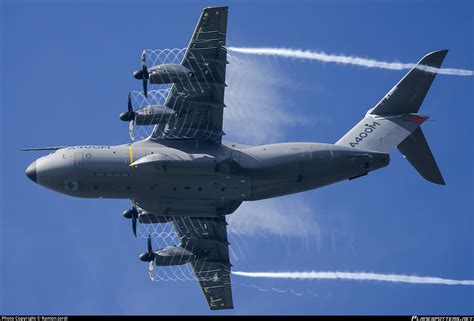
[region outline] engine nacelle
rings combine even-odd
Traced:
[[[134,111],[135,117],[135,123],[138,125],[150,125],[166,123],[171,119],[176,116],[176,112],[172,109],[165,106],[159,105],[149,105]]]
[[[181,247],[175,246],[168,246],[153,253],[153,259],[156,266],[167,266],[180,265],[188,263],[192,261],[196,257],[192,252]],[[142,253],[139,258],[143,261],[149,261],[150,253]]]
[[[150,83],[155,84],[162,84],[173,83],[186,82],[193,78],[193,72],[188,68],[179,64],[163,64],[154,66],[149,69],[149,79]]]

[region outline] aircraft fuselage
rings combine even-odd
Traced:
[[[371,171],[386,166],[389,161],[389,154],[361,150],[328,144],[310,143],[283,143],[249,147],[227,142],[222,144],[191,141],[172,141],[164,145],[144,140],[131,145],[103,146],[77,146],[60,149],[33,162],[27,170],[27,175],[38,184],[58,192],[76,197],[95,198],[133,199],[146,210],[158,215],[180,215],[180,211],[188,214],[190,209],[198,215],[206,216],[206,212],[213,213],[217,207],[217,214],[230,214],[244,201],[257,200],[301,192],[364,175]],[[144,164],[133,166],[136,160],[152,160]],[[199,157],[198,161],[192,161],[192,157]]]

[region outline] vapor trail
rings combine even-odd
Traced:
[[[474,280],[458,280],[435,277],[430,277],[414,276],[399,274],[386,274],[357,272],[343,272],[333,271],[319,272],[315,271],[301,272],[253,272],[233,271],[232,273],[235,275],[254,278],[292,279],[311,280],[321,280],[326,279],[333,280],[337,279],[346,280],[371,281],[396,282],[416,284],[428,284],[451,285],[474,285]]]
[[[239,47],[227,47],[228,50],[238,53],[255,55],[272,56],[277,56],[291,58],[314,60],[324,62],[355,65],[371,68],[377,68],[393,70],[412,69],[416,64],[410,63],[389,62],[350,56],[340,55],[333,55],[322,52],[317,52],[305,50],[282,48],[261,48]],[[473,76],[474,72],[471,70],[444,68],[438,69],[432,67],[422,66],[418,69],[421,69],[432,72],[437,72],[440,74],[462,76]]]

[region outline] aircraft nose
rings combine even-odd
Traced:
[[[36,183],[37,177],[36,165],[36,161],[34,161],[28,166],[25,172],[26,176],[31,180]]]

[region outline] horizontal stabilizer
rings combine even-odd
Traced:
[[[434,183],[442,185],[446,184],[438,167],[423,133],[419,126],[416,130],[398,145],[398,149],[419,173],[427,180]]]
[[[70,146],[55,146],[53,147],[46,147],[28,148],[20,149],[20,151],[46,151],[57,150],[69,147]]]

